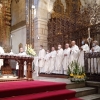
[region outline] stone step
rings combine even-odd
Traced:
[[[85,100],[100,100],[100,94],[91,94],[93,95],[89,95],[81,97],[80,98],[80,99]]]
[[[71,90],[76,91],[76,97],[80,97],[89,95],[97,93],[97,89],[96,88],[88,87],[84,87],[82,88],[70,89]]]
[[[68,89],[82,88],[85,87],[85,82],[78,83],[74,82],[76,83],[73,82],[72,83],[68,83],[66,87]]]
[[[97,88],[98,93],[100,94],[100,82],[88,81],[86,82],[86,86],[93,87]]]
[[[100,82],[88,81],[86,81],[86,85],[89,86],[93,86],[100,87]]]
[[[34,80],[38,80],[42,81],[40,80],[44,81],[57,82],[67,83],[66,84],[66,88],[69,89],[76,88],[80,88],[85,87],[85,82],[81,82],[77,83],[75,82],[71,82],[69,78],[60,78],[46,77],[42,77],[38,76],[40,77],[34,76]]]

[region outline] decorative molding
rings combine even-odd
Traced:
[[[23,21],[22,21],[18,23],[15,25],[11,26],[11,31],[15,30],[26,25],[26,20],[25,20]]]

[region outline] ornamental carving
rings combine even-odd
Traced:
[[[80,0],[65,0],[66,2],[66,9],[64,12],[64,6],[61,1],[62,0],[57,0],[54,2],[54,6],[53,11],[54,11],[51,15],[51,19],[49,19],[48,24],[48,45],[49,49],[56,44],[56,45],[60,43],[61,44],[62,44],[63,49],[66,42],[70,43],[71,40],[75,40],[78,46],[81,46],[81,43],[82,39],[87,39],[88,37],[88,29],[89,25],[90,27],[91,29],[91,38],[94,40],[100,41],[100,24],[98,15],[99,16],[100,16],[99,12],[100,12],[99,10],[100,6],[96,6],[97,10],[97,11],[89,6],[88,6],[87,10],[86,8],[82,9],[81,8],[81,4]],[[91,9],[95,11],[96,16],[95,20],[91,20],[91,17],[92,12]],[[92,24],[91,27],[90,24],[90,19]],[[99,23],[95,23],[97,22],[97,19]]]
[[[11,23],[11,0],[2,0],[2,3],[0,5],[0,41],[5,48],[4,49],[6,48],[7,49],[6,47],[9,47],[9,40],[10,42],[9,38],[10,39],[9,35],[10,37]]]

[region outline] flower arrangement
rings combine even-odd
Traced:
[[[36,55],[36,51],[35,53],[34,49],[32,49],[32,45],[26,45],[26,51],[27,55],[35,56]]]
[[[84,82],[86,78],[85,72],[83,67],[79,65],[80,64],[76,61],[72,61],[69,65],[68,70],[68,75],[69,75],[72,82]]]

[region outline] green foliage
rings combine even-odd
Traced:
[[[81,65],[77,62],[79,61],[72,61],[69,65],[68,70],[67,74],[68,73],[69,76],[70,74],[71,80],[72,82],[72,80],[76,82],[85,81],[86,76],[85,75],[84,67],[80,66]]]

